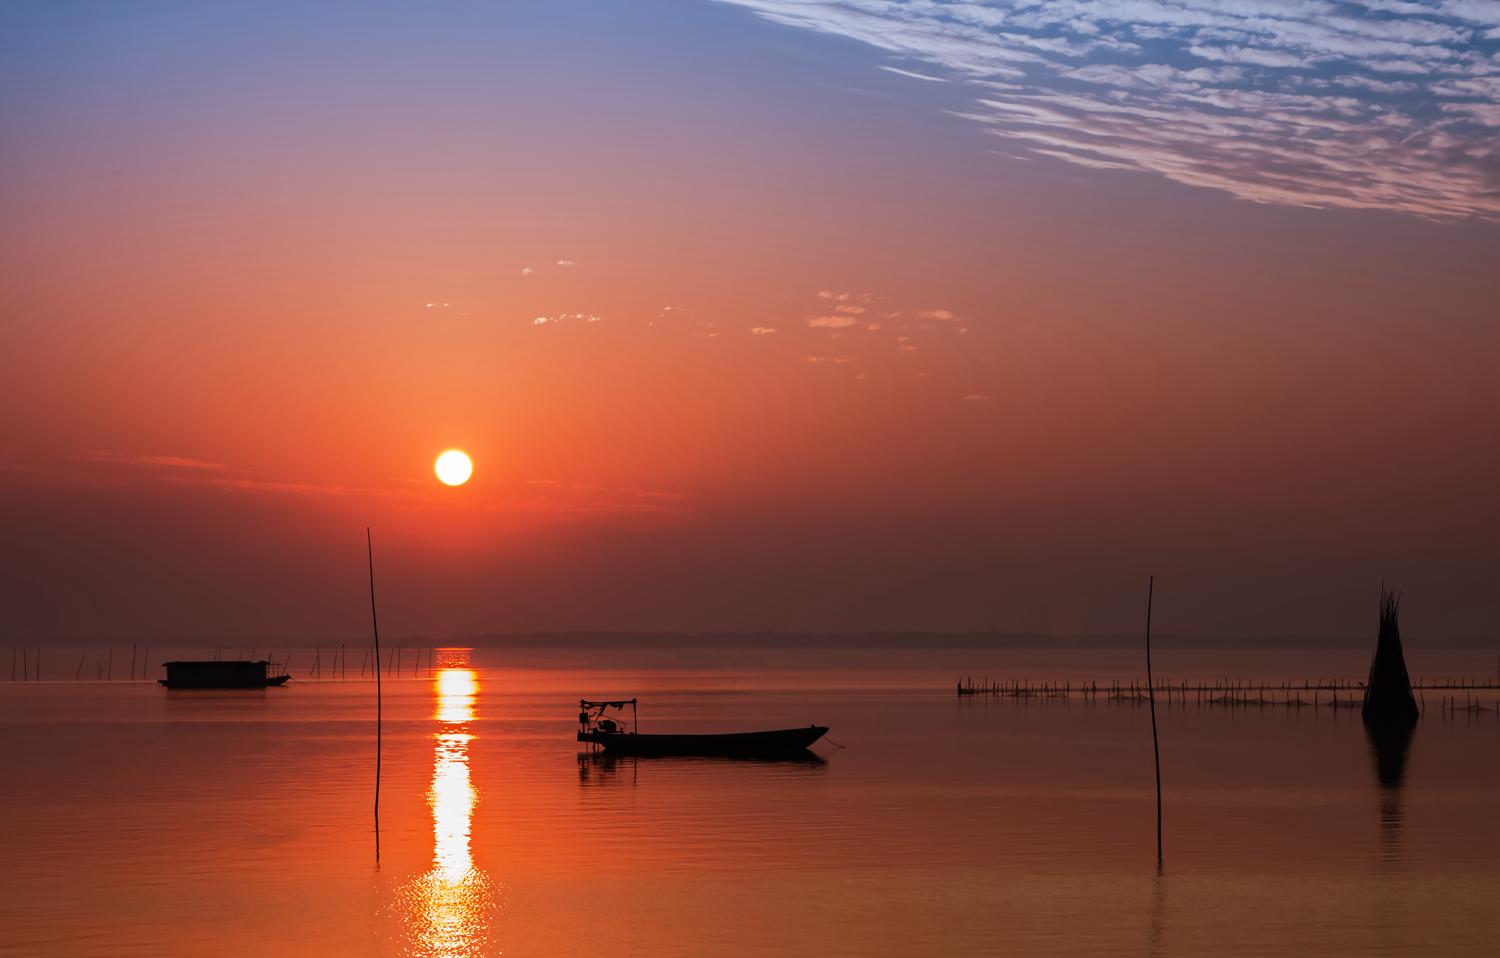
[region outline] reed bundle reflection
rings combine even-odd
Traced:
[[[409,953],[424,956],[463,956],[489,953],[488,924],[494,905],[488,876],[474,864],[472,850],[472,825],[477,796],[471,777],[469,746],[474,737],[471,731],[478,683],[475,671],[464,668],[441,668],[434,677],[436,723],[433,776],[428,797],[433,826],[433,861],[430,869],[410,884],[405,895],[408,903],[407,929]]]

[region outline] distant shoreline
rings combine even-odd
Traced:
[[[418,635],[397,636],[388,641],[392,646],[489,649],[576,649],[632,647],[642,649],[744,648],[761,649],[987,649],[1112,650],[1134,648],[1142,641],[1140,635],[1055,636],[997,633],[914,632],[850,633],[730,632],[683,633],[608,631],[570,631],[562,632],[496,633],[437,637]],[[148,644],[159,647],[211,649],[253,645],[292,649],[364,644],[368,637],[177,637],[160,635],[147,637],[76,638],[14,641],[3,645],[65,649],[85,649]],[[1163,634],[1153,636],[1153,644],[1166,648],[1215,650],[1284,649],[1291,650],[1373,648],[1374,636],[1310,636],[1224,637]],[[1415,633],[1407,641],[1416,648],[1463,650],[1500,649],[1500,637],[1426,637]]]

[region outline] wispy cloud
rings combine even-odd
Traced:
[[[691,508],[688,498],[680,492],[605,485],[589,482],[543,479],[518,481],[486,489],[466,489],[461,495],[438,487],[429,474],[418,478],[391,478],[382,483],[352,485],[334,481],[320,481],[232,469],[225,465],[181,456],[91,450],[72,454],[55,461],[11,459],[20,451],[0,448],[0,474],[9,481],[65,483],[95,487],[169,488],[210,490],[230,495],[332,499],[343,498],[383,501],[405,509],[456,509],[494,513],[613,514],[625,515],[681,513]]]
[[[930,82],[947,82],[944,78],[904,69],[899,68],[887,65],[883,65],[879,69],[898,75],[909,78]]]
[[[224,464],[180,456],[137,453],[127,453],[97,450],[87,450],[72,457],[78,461],[122,465],[129,465],[192,470],[221,470],[225,468]]]
[[[1500,0],[1006,0],[982,5],[966,0],[719,0],[749,8],[770,21],[858,40],[944,78],[966,83],[974,95],[965,115],[1007,140],[1016,156],[1039,155],[1094,169],[1147,172],[1261,203],[1393,210],[1429,217],[1500,216]],[[902,66],[885,69],[925,77]]]

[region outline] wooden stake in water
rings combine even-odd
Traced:
[[[1162,840],[1162,803],[1159,747],[1154,696],[1154,681],[1152,673],[1150,637],[1150,628],[1152,601],[1154,590],[1154,575],[1148,578],[1148,601],[1145,638],[1148,679],[1148,698],[1150,706],[1156,786],[1157,856],[1158,869],[1163,864]]]
[[[379,813],[380,783],[382,759],[382,710],[383,706],[380,671],[377,666],[376,672],[377,692],[377,760],[375,784],[374,813],[376,852],[376,859],[379,860]],[[374,647],[374,658],[378,667],[379,656],[378,623],[376,612],[375,593],[373,571],[373,550],[370,530],[367,526],[367,551],[372,617],[372,628]]]

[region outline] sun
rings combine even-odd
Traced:
[[[448,449],[440,454],[435,461],[434,470],[437,477],[444,484],[450,486],[458,486],[467,482],[472,475],[473,467],[471,459],[464,451],[457,449]]]

